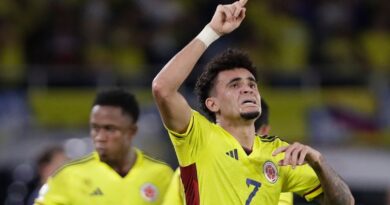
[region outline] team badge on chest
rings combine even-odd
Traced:
[[[141,195],[146,201],[151,202],[155,201],[157,198],[158,194],[158,190],[156,186],[150,183],[147,183],[142,186],[140,191],[141,193]]]
[[[278,171],[274,163],[270,161],[268,161],[264,163],[263,168],[263,172],[266,178],[269,182],[274,183],[277,181],[278,177]]]

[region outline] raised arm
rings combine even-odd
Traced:
[[[351,205],[355,204],[354,198],[348,186],[327,162],[321,153],[314,149],[309,146],[298,143],[294,143],[288,146],[279,148],[272,154],[275,155],[284,152],[286,157],[281,161],[280,160],[280,165],[290,165],[293,167],[301,165],[306,162],[312,167],[320,181],[324,193],[316,199],[322,204],[331,205]]]
[[[182,133],[185,131],[189,123],[191,116],[191,109],[184,97],[177,91],[191,72],[197,62],[208,46],[220,36],[231,32],[237,28],[245,17],[245,5],[248,0],[241,0],[231,4],[218,6],[210,22],[202,31],[199,35],[188,44],[168,62],[153,80],[152,88],[154,97],[164,124],[170,129],[177,132]]]

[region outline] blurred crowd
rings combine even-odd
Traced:
[[[128,1],[120,0],[1,0],[0,5],[0,85],[6,87],[16,87],[40,83],[51,85],[91,86],[101,83],[111,84],[124,82],[147,83],[167,60],[207,23],[217,4],[231,2],[226,0],[132,0]],[[263,1],[250,1],[248,5],[247,18],[240,31],[226,37],[214,47],[235,46],[247,50],[263,73],[271,83],[291,84],[300,79],[303,73],[318,76],[324,84],[345,83],[353,84],[364,82],[367,75],[374,73],[390,73],[390,2],[386,0],[321,0],[317,1],[303,0],[265,0]]]
[[[284,73],[299,74],[303,71],[310,71],[318,75],[327,83],[354,83],[373,71],[386,72],[390,71],[390,17],[389,13],[390,9],[389,1],[343,0],[318,1],[300,0],[284,1],[275,0],[271,1],[252,1],[256,10],[248,10],[253,36],[248,42],[250,50],[258,55],[258,64],[274,73]]]

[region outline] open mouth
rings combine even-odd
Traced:
[[[252,104],[256,105],[257,104],[255,100],[246,100],[241,103],[243,104]]]

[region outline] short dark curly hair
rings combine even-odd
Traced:
[[[256,68],[253,64],[248,55],[248,54],[240,50],[230,48],[225,51],[219,55],[213,58],[206,66],[206,68],[196,81],[195,91],[198,98],[198,102],[201,108],[209,118],[211,121],[216,122],[216,118],[215,114],[208,109],[205,104],[206,99],[210,96],[211,91],[215,85],[215,81],[218,74],[223,71],[236,69],[237,68],[244,68],[248,70],[255,78],[257,77]]]
[[[99,91],[93,103],[93,106],[97,105],[106,106],[112,106],[121,108],[124,114],[128,115],[133,121],[135,124],[138,120],[140,109],[138,103],[134,95],[131,93],[127,91],[122,88],[110,88],[103,90]]]

